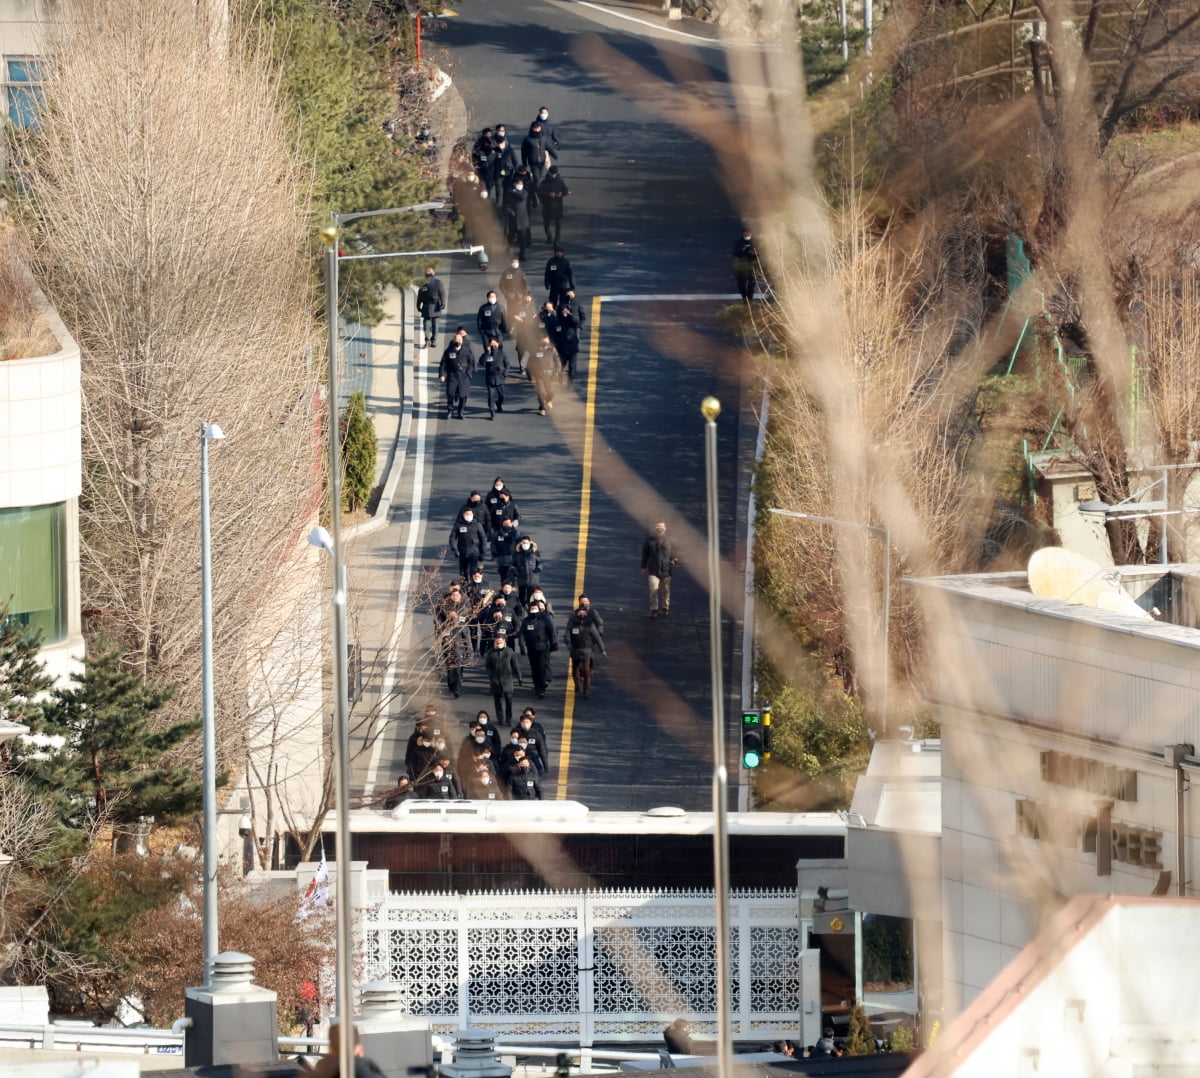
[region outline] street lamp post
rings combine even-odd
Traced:
[[[890,533],[886,528],[850,521],[772,507],[768,511],[776,515],[865,531],[882,540],[884,551],[883,584],[881,600],[881,647],[880,666],[881,676],[880,699],[880,716],[881,730],[884,737],[888,734],[890,666],[890,606],[891,584],[891,548]]]
[[[219,425],[205,422],[200,425],[200,506],[201,552],[202,684],[203,822],[203,908],[202,912],[205,976],[204,985],[210,984],[214,960],[218,953],[219,926],[218,921],[217,883],[218,860],[216,784],[216,746],[213,677],[212,604],[210,534],[208,444],[226,437]]]
[[[731,1078],[732,1069],[730,1016],[731,1012],[731,966],[729,952],[729,897],[730,879],[727,813],[727,774],[724,729],[724,699],[721,636],[720,556],[718,523],[716,419],[722,410],[718,398],[710,396],[702,401],[701,412],[705,419],[708,560],[710,603],[710,665],[713,741],[713,773],[715,934],[718,1071],[720,1078]]]
[[[353,943],[350,866],[351,848],[349,825],[349,732],[347,598],[341,523],[341,491],[342,487],[338,405],[339,324],[338,265],[340,260],[423,254],[419,252],[341,256],[338,250],[338,227],[354,219],[441,208],[445,203],[431,202],[402,207],[343,214],[332,213],[332,223],[320,232],[326,246],[324,259],[327,327],[328,458],[330,501],[330,530],[315,543],[329,550],[332,565],[333,665],[333,728],[335,827],[337,874],[335,891],[336,985],[336,1009],[344,1033],[339,1039],[339,1074],[350,1075],[354,1073],[352,1023],[353,1019],[352,968]]]
[[[353,1075],[352,922],[350,875],[349,798],[349,742],[347,625],[344,565],[341,534],[341,459],[338,414],[338,271],[337,226],[322,230],[322,238],[326,241],[325,272],[326,276],[329,420],[328,443],[330,506],[329,550],[332,566],[333,664],[333,738],[337,868],[335,893],[336,981],[336,1008],[343,1034],[339,1039],[339,1074]]]

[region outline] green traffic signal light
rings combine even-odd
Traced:
[[[759,767],[766,755],[764,734],[761,713],[755,709],[747,709],[743,711],[742,766],[746,769],[755,769]]]

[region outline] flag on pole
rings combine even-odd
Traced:
[[[329,880],[325,853],[322,845],[320,864],[305,893],[293,923],[298,923],[313,915],[324,912],[327,908],[329,896]]]

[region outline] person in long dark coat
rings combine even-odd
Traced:
[[[519,178],[505,197],[505,212],[518,247],[518,257],[521,262],[525,260],[527,250],[532,241],[529,208],[529,194],[523,181]]]
[[[560,240],[564,205],[564,199],[571,193],[557,166],[552,164],[538,186],[538,192],[541,203],[544,228],[547,242],[558,244]]]
[[[494,638],[493,649],[487,655],[485,660],[490,689],[492,693],[497,720],[508,724],[512,724],[512,701],[514,682],[521,685],[522,679],[515,652],[507,646],[506,636],[498,635]]]
[[[444,352],[439,365],[439,381],[445,385],[447,397],[447,420],[453,416],[458,419],[463,419],[475,366],[474,354],[468,341],[465,328],[460,326]]]

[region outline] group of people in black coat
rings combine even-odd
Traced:
[[[501,217],[508,242],[517,247],[522,262],[532,241],[531,211],[540,206],[547,243],[558,243],[561,232],[564,199],[571,194],[557,164],[560,145],[548,108],[543,106],[530,124],[518,151],[509,138],[505,124],[484,128],[474,143],[471,156],[476,175]]]
[[[533,691],[542,699],[552,679],[552,654],[561,648],[553,609],[541,587],[542,557],[532,536],[522,530],[520,510],[503,478],[497,476],[486,495],[472,491],[454,519],[447,542],[448,554],[457,559],[459,576],[433,604],[439,663],[445,674],[448,692],[460,697],[465,666],[483,665],[499,721],[511,722],[514,687],[525,682],[518,655],[527,658]],[[575,689],[582,698],[589,697],[594,674],[594,652],[606,653],[603,637],[603,619],[583,594],[567,620],[565,631]],[[489,555],[494,560],[499,587],[490,588],[483,574]]]
[[[543,798],[542,782],[549,769],[550,759],[548,739],[533,707],[527,707],[505,737],[486,711],[480,711],[457,750],[448,742],[435,709],[431,705],[417,721],[405,748],[405,770],[398,776],[396,788],[384,802],[388,808],[411,798],[443,800],[471,799],[482,800],[539,800]]]

